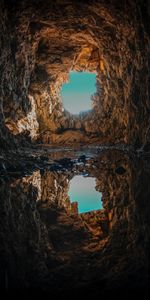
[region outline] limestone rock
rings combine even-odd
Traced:
[[[140,147],[149,143],[150,136],[149,125],[149,58],[150,52],[149,25],[149,11],[147,3],[131,1],[124,5],[115,1],[104,1],[92,2],[56,1],[54,6],[50,1],[46,0],[43,5],[41,1],[31,1],[29,6],[27,1],[10,1],[10,3],[1,0],[0,18],[1,22],[1,49],[0,60],[1,66],[0,83],[1,87],[0,94],[1,103],[0,108],[1,120],[0,129],[2,142],[13,144],[10,140],[16,135],[15,140],[20,133],[28,131],[32,140],[37,139],[41,142],[53,143],[53,133],[61,136],[54,141],[58,142],[64,139],[64,144],[68,143],[64,134],[67,130],[74,130],[73,135],[80,134],[84,131],[88,138],[82,143],[90,142],[92,134],[96,135],[99,143],[126,143]],[[60,92],[62,84],[68,81],[69,70],[97,72],[97,91],[93,98],[93,110],[83,116],[74,116],[65,111],[62,106],[62,101]]]

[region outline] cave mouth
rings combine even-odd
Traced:
[[[97,210],[103,209],[102,202],[102,193],[96,191],[96,178],[83,175],[75,175],[70,181],[70,185],[68,194],[70,199],[71,203],[77,204],[78,213],[84,213]]]
[[[92,72],[84,72],[70,71],[69,76],[69,82],[62,85],[61,94],[63,106],[65,110],[66,110],[70,113],[76,115],[84,113],[89,111],[92,110],[93,106],[92,95],[97,92],[96,91],[96,74]]]

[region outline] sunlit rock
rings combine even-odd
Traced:
[[[51,134],[58,134],[54,142],[59,143],[59,136],[69,129],[83,131],[87,139],[82,143],[90,142],[92,133],[96,135],[95,143],[121,143],[132,144],[138,147],[145,145],[149,142],[149,122],[148,99],[149,41],[148,21],[149,13],[146,4],[130,2],[125,6],[121,3],[118,7],[116,2],[108,3],[101,1],[97,3],[86,3],[80,4],[72,2],[59,2],[54,6],[47,0],[42,8],[34,2],[28,7],[25,0],[22,4],[17,3],[5,6],[4,1],[1,1],[2,36],[2,41],[1,64],[2,68],[1,83],[1,137],[14,135],[28,131],[32,139],[52,144]],[[68,79],[70,70],[96,72],[97,76],[97,91],[93,101],[94,105],[92,113],[88,113],[83,116],[74,118],[64,111],[60,91],[62,86]],[[140,22],[138,16],[138,10],[141,15]],[[9,130],[5,129],[5,123]]]

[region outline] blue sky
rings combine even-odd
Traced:
[[[92,102],[90,98],[92,94],[96,93],[96,74],[87,72],[79,72],[71,71],[69,75],[69,83],[63,85],[62,88],[61,92],[63,104],[64,108],[73,114],[77,114],[82,111],[86,111],[91,109],[92,107]]]
[[[70,186],[68,195],[69,195],[71,203],[72,202],[78,201],[78,205],[79,213],[81,213],[94,210],[101,209],[103,208],[101,199],[102,197],[102,193],[98,192],[95,190],[96,182],[95,178],[91,177],[85,177],[81,175],[75,175],[70,182]]]

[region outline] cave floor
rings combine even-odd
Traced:
[[[63,147],[58,145],[52,145],[42,144],[42,145],[38,144],[31,147],[26,147],[18,149],[10,149],[10,151],[0,153],[0,174],[3,175],[7,172],[13,175],[23,173],[27,173],[39,168],[44,169],[47,167],[51,167],[59,169],[58,162],[60,161],[64,163],[61,167],[68,168],[69,166],[68,164],[69,160],[77,164],[78,159],[83,156],[87,159],[93,158],[97,156],[97,155],[106,151],[110,152],[111,151],[116,151],[116,150],[120,151],[124,154],[129,153],[135,153],[132,147],[124,145],[125,144],[111,145],[74,145],[74,147],[64,145]],[[68,161],[66,160],[62,161],[62,159],[66,159],[67,157]]]

